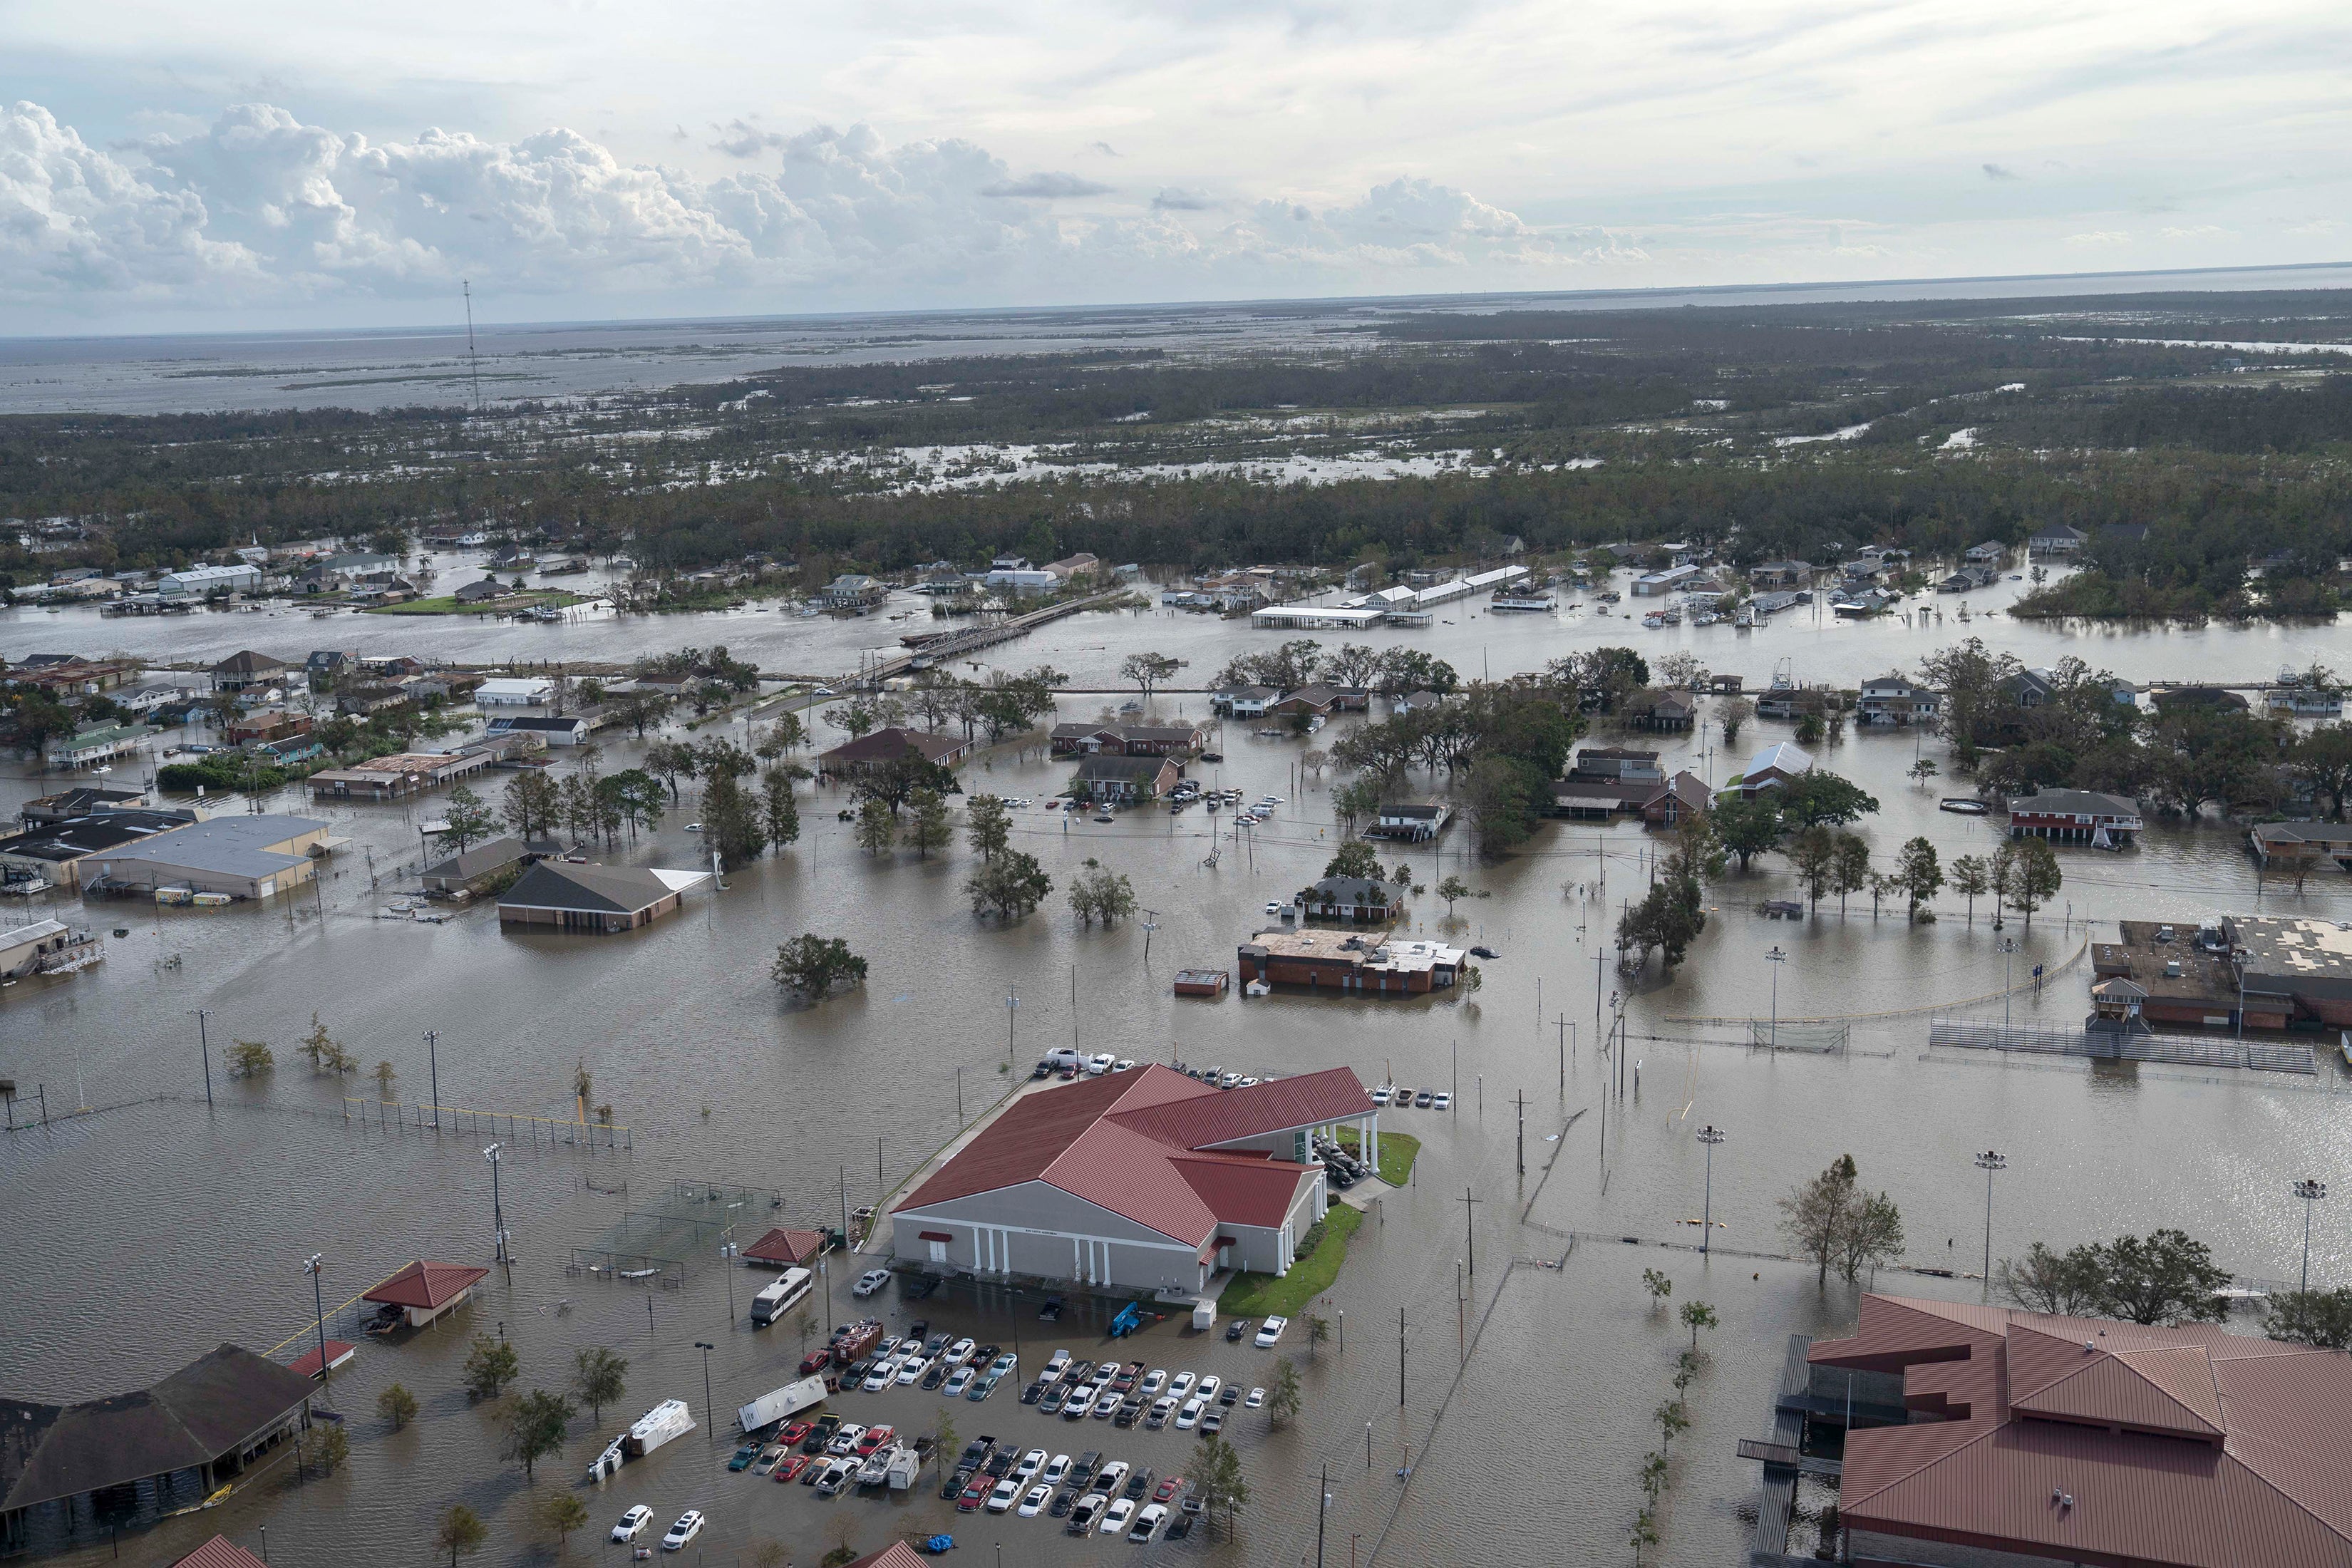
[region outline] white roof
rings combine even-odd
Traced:
[[[1475,589],[1512,582],[1528,574],[1528,569],[1522,565],[1509,565],[1471,576],[1466,581]]]
[[[1809,754],[1792,743],[1778,742],[1759,752],[1751,760],[1745,772],[1748,778],[1773,768],[1790,774],[1801,773],[1811,770],[1814,763]]]
[[[705,871],[692,871],[646,868],[647,873],[658,879],[673,892],[682,892],[698,887],[711,879],[711,873]]]
[[[493,678],[483,680],[475,690],[478,700],[481,695],[519,697],[552,692],[551,680],[541,678],[517,679],[508,678]]]

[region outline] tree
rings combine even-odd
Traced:
[[[602,1405],[617,1402],[625,1395],[625,1374],[630,1363],[604,1347],[587,1347],[576,1351],[572,1391],[578,1400],[592,1406],[592,1419],[600,1422]]]
[[[2061,1254],[2036,1241],[2022,1259],[2003,1258],[1995,1266],[1991,1285],[2012,1302],[2030,1310],[2060,1317],[2095,1314],[2100,1310],[2104,1267],[2095,1246],[2078,1247]]]
[[[1662,1307],[1672,1295],[1674,1286],[1672,1279],[1659,1269],[1645,1268],[1643,1272],[1642,1280],[1644,1289],[1651,1298],[1654,1310]]]
[[[459,1557],[478,1553],[487,1537],[487,1529],[478,1515],[467,1506],[457,1503],[441,1514],[437,1523],[434,1542],[436,1552],[448,1552],[452,1568],[456,1568]]]
[[[1781,810],[1790,820],[1807,826],[1848,825],[1879,810],[1878,801],[1843,777],[1817,767],[1786,782],[1780,789]]]
[[[552,833],[561,806],[559,793],[555,783],[541,770],[535,768],[523,771],[509,781],[503,795],[507,817],[517,836],[528,841],[543,840]]]
[[[1939,724],[1950,740],[1954,762],[1964,771],[1974,766],[1979,747],[1997,742],[2002,724],[2018,708],[2011,683],[2022,671],[2022,664],[2012,653],[1991,654],[1980,638],[1971,637],[1921,660],[1922,682],[1941,694]]]
[[[968,803],[966,826],[971,849],[985,861],[992,862],[1008,853],[1011,824],[1009,809],[1001,797],[990,795],[973,796]]]
[[[1807,890],[1809,907],[1816,907],[1833,880],[1838,854],[1838,836],[1825,827],[1807,827],[1795,834],[1789,841],[1787,853],[1797,876]]]
[[[1131,915],[1136,907],[1136,899],[1127,876],[1112,872],[1090,857],[1077,875],[1073,878],[1067,896],[1072,909],[1088,927],[1098,916],[1108,927],[1121,918]]]
[[[1913,838],[1903,846],[1894,875],[1895,885],[1908,899],[1907,920],[1916,923],[1921,904],[1933,897],[1945,881],[1935,847],[1925,836]]]
[[[782,763],[771,763],[761,774],[761,798],[766,836],[771,844],[779,847],[797,841],[801,831],[792,769]]]
[[[350,1458],[350,1437],[340,1424],[320,1422],[298,1436],[298,1462],[305,1469],[314,1465],[323,1476],[330,1476]]]
[[[227,1053],[230,1077],[253,1077],[270,1072],[274,1069],[274,1054],[265,1041],[235,1040]]]
[[[1485,897],[1485,893],[1472,889],[1456,875],[1449,874],[1435,889],[1436,895],[1446,903],[1448,920],[1453,918],[1454,906],[1459,900]]]
[[[469,846],[485,841],[497,833],[501,825],[499,819],[469,786],[460,784],[451,789],[446,802],[441,837],[454,846],[454,851],[461,856]]]
[[[1331,797],[1334,812],[1339,820],[1343,833],[1352,834],[1359,820],[1367,816],[1376,817],[1387,795],[1384,779],[1366,773],[1334,791]]]
[[[527,1479],[532,1475],[536,1458],[561,1453],[569,1422],[576,1411],[570,1399],[541,1390],[534,1390],[510,1401],[505,1415],[502,1457],[524,1465]]]
[[[1693,690],[1704,686],[1707,673],[1705,665],[1696,655],[1683,649],[1661,658],[1656,667],[1656,679],[1661,686],[1673,690]]]
[[[1296,1415],[1300,1404],[1300,1382],[1294,1362],[1286,1357],[1277,1361],[1265,1406],[1270,1425],[1279,1426]]]
[[[1841,915],[1844,912],[1846,896],[1870,885],[1871,876],[1868,845],[1856,835],[1838,834],[1834,840],[1831,870],[1832,887],[1841,897]]]
[[[1329,1321],[1318,1315],[1309,1315],[1306,1321],[1306,1334],[1310,1360],[1315,1359],[1317,1346],[1330,1340],[1332,1331]]]
[[[1211,1434],[1202,1438],[1195,1450],[1194,1477],[1212,1532],[1214,1529],[1214,1515],[1221,1507],[1226,1512],[1230,1534],[1233,1514],[1247,1506],[1252,1492],[1244,1470],[1234,1447],[1219,1434]]]
[[[1730,697],[1717,706],[1717,718],[1721,730],[1723,743],[1727,749],[1736,744],[1740,731],[1747,722],[1754,717],[1754,704],[1743,697]]]
[[[562,1488],[552,1488],[536,1494],[531,1507],[532,1516],[540,1527],[557,1537],[560,1548],[565,1544],[571,1532],[584,1526],[590,1518],[586,1503],[571,1490]]]
[[[897,837],[897,825],[887,805],[878,798],[868,798],[860,805],[855,824],[854,834],[856,844],[870,855],[877,855],[890,848]]]
[[[932,1428],[932,1458],[943,1474],[953,1460],[959,1434],[949,1408],[942,1405],[937,1411]]]
[[[1904,1228],[1898,1208],[1884,1191],[1873,1194],[1857,1192],[1838,1239],[1840,1274],[1849,1283],[1855,1283],[1862,1269],[1899,1260],[1904,1247]]]
[[[868,973],[867,960],[854,953],[842,938],[826,939],[809,932],[779,946],[770,976],[778,985],[808,1000],[822,1000],[841,984],[863,984]]]
[[[1703,1329],[1713,1329],[1719,1326],[1719,1318],[1715,1309],[1708,1303],[1694,1300],[1684,1304],[1678,1315],[1682,1323],[1691,1331],[1693,1353],[1696,1352],[1699,1331]]]
[[[356,1068],[355,1061],[340,1043],[333,1039],[314,1010],[310,1030],[303,1037],[298,1049],[310,1059],[314,1071],[349,1072]]]
[[[1370,844],[1362,840],[1350,840],[1341,846],[1327,864],[1324,873],[1325,878],[1352,878],[1376,881],[1383,879],[1383,873],[1377,858],[1377,853]]]
[[[1673,1436],[1686,1429],[1690,1424],[1686,1405],[1680,1398],[1662,1402],[1654,1412],[1654,1419],[1660,1425],[1662,1434],[1661,1447],[1662,1452],[1669,1447]]]
[[[2329,796],[2331,820],[2344,820],[2346,795],[2352,791],[2352,724],[2339,722],[2315,727],[2295,744],[2292,754],[2294,766],[2309,779],[2316,791]]]
[[[1361,689],[1370,685],[1377,674],[1380,665],[1380,654],[1368,645],[1343,644],[1337,653],[1328,658],[1324,671],[1334,685],[1347,689]]]
[[[376,1403],[377,1413],[397,1431],[418,1414],[419,1405],[415,1395],[402,1384],[396,1382],[385,1387],[379,1394]]]
[[[2063,875],[2057,857],[2044,839],[2031,837],[2002,846],[1995,855],[1993,882],[2010,906],[2024,915],[2026,929],[2030,931],[2032,913],[2057,893],[2063,883]]]
[[[1964,855],[1955,858],[1950,867],[1950,885],[1968,899],[1968,916],[1969,923],[1973,924],[1973,902],[1975,898],[1985,895],[1991,887],[1990,868],[1983,858],[1972,855]]]
[[[1473,763],[1464,794],[1468,815],[1478,834],[1481,853],[1490,857],[1512,849],[1530,837],[1535,821],[1534,804],[1537,797],[1519,761],[1500,754],[1485,754]]]
[[[2273,1340],[2333,1350],[2352,1349],[2352,1289],[2337,1289],[2279,1290],[2269,1297],[2263,1310],[2263,1331]]]
[[[472,1338],[460,1374],[470,1395],[478,1401],[497,1398],[520,1373],[520,1357],[511,1345],[486,1334],[478,1333]]]
[[[1754,856],[1777,849],[1789,831],[1780,805],[1773,798],[1778,791],[1764,791],[1751,797],[1731,793],[1715,802],[1707,811],[1716,834],[1725,851],[1738,857],[1741,871],[1746,872]]]
[[[1851,1155],[1843,1155],[1814,1178],[1800,1184],[1778,1202],[1783,1215],[1780,1227],[1801,1256],[1816,1261],[1818,1282],[1825,1286],[1828,1270],[1839,1258],[1841,1242],[1853,1202],[1857,1169]]]
[[[926,859],[931,851],[944,848],[951,842],[952,828],[945,799],[937,790],[919,788],[912,792],[909,800],[911,814],[901,833],[903,842],[918,850],[919,858]]]
[[[1154,686],[1172,677],[1180,667],[1180,661],[1172,657],[1152,652],[1140,652],[1128,657],[1120,666],[1120,679],[1138,684],[1146,701],[1150,700]]]
[[[1004,920],[1019,919],[1034,911],[1052,889],[1052,880],[1033,856],[1009,849],[1001,856],[986,861],[964,884],[977,914],[992,910]]]
[[[740,783],[740,773],[751,771],[751,760],[739,749],[728,744],[723,752],[712,755],[706,769],[703,801],[705,839],[716,847],[722,865],[730,868],[753,861],[763,852],[767,842],[763,817]],[[734,763],[740,757],[742,765],[739,771]]]
[[[1940,770],[1934,759],[1919,756],[1906,771],[1908,776],[1916,783],[1923,785],[1935,778]]]
[[[2158,1229],[2144,1238],[2124,1236],[2102,1247],[2105,1275],[2102,1303],[2108,1314],[2140,1325],[2227,1321],[2227,1301],[2218,1294],[2231,1283],[2231,1272],[2213,1264],[2209,1247],[2176,1229]]]

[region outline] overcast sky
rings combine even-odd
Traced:
[[[2352,7],[2338,0],[2186,4],[2179,0],[1452,0],[1443,5],[1376,0],[942,0],[791,6],[598,0],[415,0],[393,9],[273,0],[207,7],[150,0],[11,0],[0,16],[0,333],[448,321],[459,278],[470,279],[486,318],[509,320],[1979,275],[2337,261],[2352,252]]]

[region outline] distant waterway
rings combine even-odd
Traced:
[[[1299,766],[1304,745],[1227,725],[1209,781],[1286,798],[1270,823],[1236,841],[1232,816],[1138,811],[1108,826],[1028,808],[1015,836],[1062,886],[1091,858],[1129,876],[1152,921],[1081,929],[1059,898],[1010,928],[972,916],[966,855],[866,857],[852,845],[838,792],[803,798],[802,843],[690,896],[679,914],[625,938],[507,936],[486,907],[434,925],[376,918],[418,859],[420,806],[262,802],[327,817],[348,838],[314,897],[214,912],[58,900],[37,907],[107,931],[109,960],[83,975],[0,990],[0,1071],[59,1110],[111,1107],[0,1139],[0,1204],[18,1267],[0,1272],[0,1391],[80,1398],[145,1383],[224,1340],[262,1348],[304,1331],[311,1303],[300,1260],[323,1251],[331,1303],[417,1257],[490,1258],[489,1137],[369,1131],[342,1112],[388,1061],[400,1097],[495,1111],[563,1117],[580,1066],[633,1135],[633,1154],[513,1147],[499,1176],[518,1262],[445,1331],[362,1350],[334,1388],[355,1448],[343,1475],[303,1487],[279,1478],[124,1545],[127,1558],[163,1562],[217,1529],[284,1562],[423,1560],[436,1512],[463,1500],[490,1521],[483,1563],[544,1562],[519,1470],[499,1462],[496,1422],[457,1387],[466,1333],[503,1331],[520,1350],[524,1386],[560,1386],[576,1348],[607,1344],[632,1359],[629,1396],[541,1468],[541,1484],[572,1484],[604,1439],[661,1396],[704,1405],[700,1339],[721,1411],[788,1379],[798,1340],[729,1320],[729,1279],[707,1240],[675,1291],[600,1283],[563,1265],[672,1178],[775,1191],[778,1205],[742,1222],[820,1224],[888,1190],[1052,1045],[1285,1073],[1335,1066],[1456,1092],[1455,1110],[1384,1115],[1426,1145],[1414,1185],[1382,1200],[1327,1303],[1347,1337],[1317,1352],[1296,1424],[1234,1423],[1255,1493],[1237,1543],[1153,1549],[1159,1558],[1286,1564],[1314,1550],[1318,1476],[1331,1476],[1325,1552],[1412,1564],[1621,1562],[1682,1329],[1648,1310],[1638,1276],[1655,1266],[1723,1314],[1677,1454],[1661,1562],[1736,1562],[1755,1478],[1732,1444],[1761,1432],[1786,1334],[1849,1324],[1854,1289],[1778,1259],[1775,1199],[1843,1152],[1902,1205],[1911,1263],[1969,1272],[1982,1257],[1985,1191],[1971,1153],[1999,1146],[1993,1254],[2177,1224],[2249,1276],[2294,1278],[2304,1215],[2289,1184],[2352,1173],[2338,1065],[2301,1079],[2170,1068],[1927,1058],[1924,1008],[1974,999],[1973,1014],[2053,1025],[2087,1010],[2081,966],[2030,989],[2120,915],[2189,921],[2222,909],[2352,916],[2352,879],[2261,892],[2233,830],[2159,826],[2126,854],[2061,847],[2066,884],[2008,960],[1955,896],[1921,927],[1860,897],[1800,922],[1762,919],[1758,900],[1796,895],[1780,859],[1717,885],[1708,928],[1672,981],[1613,973],[1607,932],[1646,880],[1658,840],[1632,825],[1547,826],[1522,856],[1482,867],[1460,833],[1397,857],[1425,888],[1454,872],[1488,894],[1456,908],[1413,898],[1412,930],[1495,948],[1475,996],[1433,1001],[1172,998],[1175,967],[1219,965],[1334,849],[1328,780]],[[2264,679],[2284,665],[2347,664],[2333,626],[2089,629],[1980,616],[2020,586],[2007,583],[1927,626],[1791,616],[1750,635],[1724,626],[1645,633],[1625,617],[1451,615],[1428,630],[1372,632],[1495,677],[1603,642],[1697,652],[1717,669],[1853,684],[1975,631],[2035,665],[2072,653],[2135,679]],[[267,613],[139,622],[15,610],[0,619],[0,649],[125,647],[158,659],[335,646],[461,658],[602,659],[714,641],[772,668],[835,669],[929,622],[806,620],[771,611],[545,626]],[[880,1505],[727,1474],[724,1420],[590,1495],[593,1532],[631,1502],[709,1511],[702,1555],[721,1564],[771,1535],[812,1563],[845,1519],[862,1549],[920,1527],[1053,1563],[1097,1557],[1052,1521],[953,1514],[934,1490]],[[1160,611],[1075,616],[987,656],[1109,687],[1126,653],[1156,647],[1191,661],[1177,684],[1205,686],[1224,658],[1280,635]],[[1993,848],[1997,822],[1942,813],[1906,772],[1936,741],[1853,732],[1820,756],[1881,800],[1864,829],[1880,860],[1920,833],[1949,855]],[[1184,1468],[1192,1436],[1049,1422],[1006,1392],[951,1411],[959,1431]],[[1022,1306],[958,1289],[887,1311],[1023,1347],[1103,1354],[1098,1316],[1050,1331]],[[872,963],[866,986],[813,1009],[784,1005],[766,974],[776,944],[804,931],[844,937]],[[1264,1384],[1270,1357],[1162,1324],[1132,1343],[1133,1355]],[[1853,1016],[1844,1054],[1754,1049],[1747,1027],[1670,1020]],[[622,842],[610,859],[683,868],[705,863],[689,792],[654,835]],[[1045,799],[1068,775],[1033,749],[971,763],[965,785]],[[1608,1099],[1592,1038],[1610,991],[1629,992],[1627,1094]],[[2352,1281],[2352,1230],[2323,1204],[2312,1234],[2315,1279]],[[1714,1165],[1717,1257],[1612,1239],[1692,1242],[1707,1199],[1698,1125],[1727,1131]],[[361,1065],[350,1079],[313,1073],[294,1048],[315,1012]],[[1706,735],[1659,738],[1667,761],[1721,782],[1738,763]],[[925,1430],[940,1402],[908,1389],[841,1405]],[[423,1400],[420,1422],[394,1435],[372,1413],[394,1379]],[[268,1041],[274,1074],[228,1080],[226,1044]],[[1975,1282],[1888,1273],[1881,1288],[1976,1299]],[[206,1010],[215,1104],[206,1109],[194,1009]],[[1464,1267],[1459,1343],[1479,1338],[1456,1391],[1456,1261]],[[31,775],[5,781],[5,806],[57,784]],[[1200,718],[1206,699],[1187,692],[1158,706]],[[1073,719],[1120,700],[1066,699]],[[1736,751],[1787,735],[1763,723]]]

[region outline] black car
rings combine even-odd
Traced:
[[[1418,1090],[1414,1097],[1413,1103],[1416,1109],[1427,1109],[1431,1107],[1434,1091],[1429,1089],[1424,1088]]]
[[[1062,1298],[1056,1296],[1048,1298],[1042,1307],[1038,1314],[1039,1320],[1049,1322],[1057,1322],[1062,1315],[1065,1304]]]
[[[1163,1533],[1162,1540],[1182,1540],[1189,1536],[1192,1521],[1192,1515],[1179,1514],[1170,1521]]]
[[[1237,1403],[1242,1396],[1243,1390],[1238,1381],[1225,1384],[1218,1396],[1218,1402],[1221,1407],[1229,1408]]]
[[[1066,1487],[1055,1495],[1047,1511],[1050,1517],[1058,1519],[1066,1517],[1081,1493],[1075,1488]]]
[[[1026,1405],[1036,1405],[1046,1391],[1046,1385],[1040,1382],[1033,1382],[1023,1388],[1020,1397],[1020,1403]]]
[[[1052,1062],[1048,1060],[1040,1060],[1033,1070],[1033,1079],[1044,1079],[1049,1078],[1055,1069]]]
[[[1139,1468],[1132,1473],[1126,1485],[1123,1495],[1130,1500],[1139,1500],[1147,1496],[1156,1479],[1156,1472],[1148,1467]]]
[[[1227,1342],[1231,1343],[1239,1342],[1248,1331],[1244,1321],[1237,1318],[1229,1322],[1224,1336]]]
[[[927,1391],[938,1388],[948,1374],[949,1370],[942,1361],[934,1361],[933,1364],[927,1370],[919,1383],[919,1387]]]
[[[1483,945],[1477,945],[1469,950],[1472,955],[1482,959],[1494,960],[1498,958],[1499,954],[1490,948]]]
[[[940,1495],[942,1499],[953,1499],[962,1491],[976,1472],[976,1468],[959,1468],[953,1472],[949,1479],[941,1485]]]
[[[1116,1427],[1132,1428],[1144,1407],[1139,1400],[1129,1399],[1121,1403],[1113,1418],[1113,1423]]]
[[[938,1276],[925,1276],[910,1283],[902,1283],[902,1300],[925,1300],[938,1290],[940,1281]]]
[[[1001,1347],[992,1343],[981,1346],[967,1364],[984,1369],[991,1363],[994,1361],[1000,1352]]]
[[[1098,1451],[1090,1450],[1080,1453],[1073,1466],[1068,1478],[1070,1485],[1083,1489],[1085,1483],[1091,1479],[1100,1462],[1101,1457]]]

